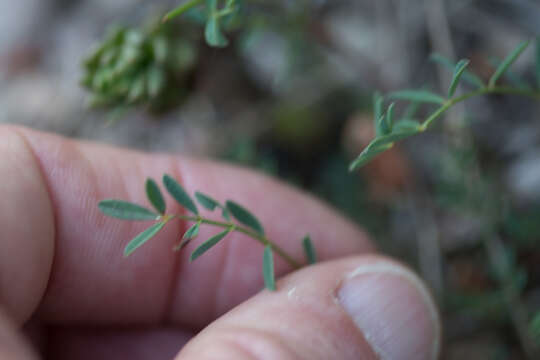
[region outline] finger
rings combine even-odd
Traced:
[[[298,360],[305,359],[392,359],[409,360],[436,359],[439,351],[440,325],[433,301],[424,286],[414,274],[400,265],[380,257],[366,256],[332,261],[298,271],[280,281],[278,292],[264,291],[217,320],[190,341],[177,356],[177,360],[233,359],[237,360],[266,359]]]
[[[33,352],[30,347],[16,332],[15,327],[5,314],[1,308],[0,310],[0,359],[25,360],[33,360],[37,359],[36,355]]]
[[[143,183],[148,176],[158,178],[168,172],[183,183],[189,193],[199,190],[207,192],[222,201],[230,197],[249,208],[261,219],[269,236],[297,258],[302,258],[300,240],[306,232],[310,232],[321,258],[327,259],[373,249],[362,232],[316,200],[275,181],[247,170],[201,161],[163,155],[149,155],[74,141],[25,129],[2,127],[0,131],[1,175],[11,179],[2,189],[2,194],[12,194],[7,203],[2,201],[0,205],[0,226],[4,231],[1,242],[13,250],[22,245],[18,251],[0,252],[0,274],[15,274],[0,278],[0,298],[21,321],[27,318],[40,300],[38,316],[51,323],[142,324],[169,322],[199,328],[256,292],[262,287],[260,244],[235,233],[191,265],[188,260],[189,253],[175,253],[170,250],[187,225],[170,222],[161,233],[128,258],[122,257],[122,250],[128,240],[147,227],[148,223],[122,221],[105,217],[96,208],[101,199],[113,197],[146,205]],[[204,239],[215,233],[216,229],[204,227],[199,236]],[[275,266],[279,274],[290,269],[279,260]],[[171,212],[182,212],[169,198],[168,205]]]
[[[113,330],[60,328],[61,329],[51,329],[48,333],[48,342],[44,358],[59,360],[69,360],[73,359],[84,360],[91,360],[95,359],[106,360],[126,359],[135,360],[146,360],[171,359],[193,335],[189,332],[172,328],[160,329],[147,328],[143,329],[117,329]]]

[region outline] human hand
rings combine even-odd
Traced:
[[[193,159],[163,155],[150,155],[71,140],[22,128],[0,126],[0,355],[0,359],[35,359],[39,353],[45,359],[169,359],[236,359],[386,359],[435,359],[439,350],[440,327],[436,309],[424,285],[412,272],[393,260],[375,254],[364,233],[309,196],[270,179],[247,170]],[[252,210],[262,221],[270,237],[299,259],[303,255],[297,240],[309,231],[321,262],[282,277],[278,282],[278,292],[262,291],[260,247],[236,234],[193,263],[188,263],[189,251],[178,253],[170,251],[185,224],[171,225],[128,258],[122,257],[124,242],[144,228],[144,223],[122,222],[102,216],[97,207],[98,201],[108,197],[120,198],[137,203],[145,204],[142,185],[147,177],[158,177],[169,172],[191,193],[195,190],[207,191],[220,200],[230,196]],[[276,274],[285,275],[289,268],[276,258]],[[26,333],[35,344],[33,351],[20,333]],[[201,228],[201,237],[209,235]]]

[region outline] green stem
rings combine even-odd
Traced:
[[[180,5],[166,14],[163,19],[163,22],[170,20],[183,14],[193,8],[199,5],[204,1],[202,0],[189,0],[184,3]]]
[[[174,218],[186,221],[201,222],[201,223],[225,228],[232,228],[233,230],[244,234],[259,242],[264,246],[269,246],[293,268],[298,269],[303,266],[291,256],[283,249],[265,236],[250,230],[250,229],[239,226],[231,222],[222,222],[209,219],[198,216],[176,215],[163,215],[164,218],[169,220]]]
[[[471,92],[470,92],[454,98],[448,100],[439,108],[429,116],[421,126],[419,130],[424,131],[430,126],[432,122],[438,118],[454,105],[460,102],[462,102],[476,96],[484,95],[489,94],[503,94],[518,95],[532,98],[540,101],[540,92],[532,91],[527,89],[523,89],[510,87],[489,87],[487,86]]]

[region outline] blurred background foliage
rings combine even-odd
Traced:
[[[373,92],[425,87],[442,91],[448,87],[451,74],[429,59],[434,51],[454,60],[471,58],[470,69],[486,81],[498,62],[521,41],[540,35],[540,3],[533,0],[389,0],[369,1],[353,0],[253,1],[243,5],[240,16],[226,22],[224,33],[229,46],[218,49],[207,46],[201,13],[194,12],[163,25],[160,17],[179,3],[172,1],[108,0],[0,0],[0,121],[22,124],[71,136],[151,151],[168,151],[213,157],[255,168],[312,192],[364,227],[383,250],[411,264],[430,285],[442,310],[444,323],[444,359],[537,359],[540,331],[540,104],[530,99],[502,96],[476,98],[454,109],[432,130],[399,144],[356,173],[347,173],[348,164],[374,136],[371,102]],[[531,45],[503,80],[509,84],[534,84],[535,48]]]

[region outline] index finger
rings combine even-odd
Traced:
[[[145,205],[144,182],[147,177],[157,178],[168,172],[181,182],[190,194],[197,190],[204,191],[221,201],[231,198],[251,209],[264,224],[269,237],[298,259],[302,257],[301,238],[309,231],[322,260],[373,249],[362,232],[315,199],[274,180],[247,170],[206,161],[166,155],[149,155],[66,139],[21,128],[2,128],[0,132],[1,175],[12,179],[1,190],[9,199],[0,203],[0,228],[5,229],[1,243],[2,249],[20,249],[0,252],[0,274],[13,274],[0,280],[0,300],[22,321],[37,310],[37,316],[48,322],[58,324],[146,324],[168,322],[200,328],[262,288],[261,264],[262,252],[261,245],[235,232],[194,263],[188,262],[189,250],[177,254],[170,249],[187,228],[183,222],[169,223],[162,232],[128,258],[122,257],[122,250],[127,241],[150,224],[106,218],[98,210],[97,205],[100,200],[113,197]],[[216,229],[202,226],[199,237],[204,239],[215,233]],[[276,261],[276,271],[281,274],[289,270],[284,262]],[[169,212],[183,211],[168,198]],[[13,226],[15,218],[25,222]]]

